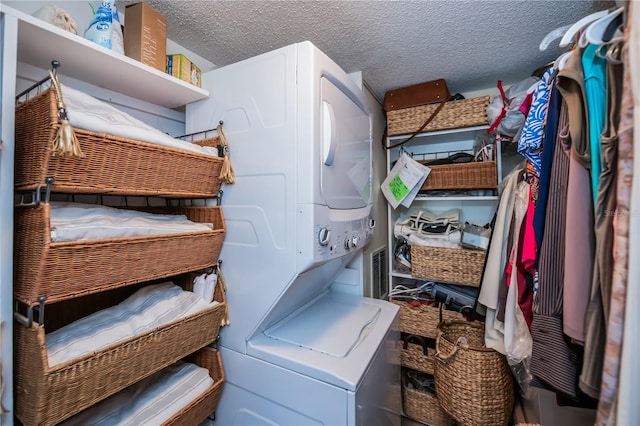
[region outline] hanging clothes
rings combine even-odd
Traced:
[[[593,199],[595,205],[598,194],[598,183],[600,178],[602,157],[601,134],[605,120],[607,100],[606,87],[606,61],[598,52],[600,46],[591,44],[586,47],[582,56],[582,64],[584,75],[585,92],[589,124],[589,140],[591,164],[591,178]]]
[[[487,308],[485,323],[485,342],[486,346],[504,354],[504,336],[495,325],[495,318],[498,307],[498,295],[508,257],[508,242],[515,199],[514,192],[519,176],[523,170],[522,166],[517,166],[503,180],[499,188],[499,195],[498,208],[492,234],[492,243],[487,254],[485,269],[478,301]]]
[[[604,356],[607,334],[606,330],[611,296],[611,285],[613,274],[613,243],[614,233],[613,224],[616,213],[616,185],[618,142],[617,129],[619,122],[619,107],[622,82],[620,65],[608,64],[607,68],[608,94],[606,105],[608,110],[608,120],[601,139],[602,160],[595,214],[596,247],[593,280],[591,290],[590,304],[585,322],[586,330],[586,343],[591,354],[585,356],[587,360],[594,359],[604,360]],[[600,382],[597,387],[592,390],[600,392]],[[590,382],[585,382],[582,386],[591,386]]]
[[[554,238],[543,238],[539,253],[539,276],[538,287],[534,297],[533,312],[533,321],[531,329],[533,343],[531,365],[532,374],[553,388],[573,398],[577,397],[577,383],[579,374],[577,348],[569,342],[563,331],[563,291],[565,271],[564,255],[565,251],[566,203],[566,194],[568,185],[571,143],[568,127],[567,106],[564,100],[561,104],[557,136],[549,181],[550,188],[545,220],[545,232]],[[544,143],[555,143],[552,139]]]
[[[555,74],[555,70],[550,67],[543,75],[534,93],[531,106],[524,124],[520,138],[518,142],[518,152],[528,160],[535,170],[536,174],[540,173],[542,162],[541,158],[542,148],[542,142],[544,130],[544,124],[547,116],[548,100],[551,88],[551,84]]]
[[[540,175],[538,199],[535,210],[534,217],[534,229],[538,253],[536,256],[536,264],[539,256],[539,251],[543,241],[545,219],[550,186],[550,179],[556,144],[556,139],[558,131],[558,127],[562,97],[555,84],[555,73],[549,100],[549,104],[543,142],[542,162]]]
[[[629,11],[625,33],[629,47],[624,50],[624,91],[619,132],[618,205],[619,212],[628,214],[621,223],[622,214],[618,215],[614,225],[616,234],[614,243],[615,255],[613,294],[618,294],[618,289],[626,283],[631,283],[626,288],[626,310],[619,306],[620,298],[614,296],[612,300],[611,315],[616,317],[616,324],[629,324],[624,329],[623,338],[613,337],[620,345],[623,340],[620,368],[616,418],[618,425],[640,425],[640,404],[638,404],[640,367],[637,359],[640,342],[640,330],[637,325],[640,321],[640,311],[638,307],[640,300],[640,266],[637,260],[640,256],[640,242],[637,237],[640,233],[640,204],[640,173],[633,171],[633,166],[640,162],[640,129],[640,100],[640,12],[640,5],[636,2],[629,2],[627,6]],[[631,261],[624,262],[625,257]]]
[[[601,295],[609,301],[605,305],[606,319],[608,319],[602,379],[596,422],[597,425],[616,425],[615,405],[618,391],[622,345],[625,323],[625,308],[628,280],[628,264],[629,226],[631,191],[631,184],[633,176],[633,102],[628,63],[629,54],[627,45],[622,51],[623,65],[608,63],[609,122],[603,133],[603,148],[610,143],[616,143],[617,161],[613,166],[616,180],[615,185],[616,201],[610,203],[615,206],[615,211],[610,211],[608,216],[611,221],[612,235],[612,270],[610,274],[604,273],[604,277],[610,277],[611,281],[602,288],[608,287],[609,296]]]
[[[565,231],[566,244],[564,257],[565,263],[563,328],[566,335],[579,342],[584,342],[584,322],[588,304],[591,285],[594,247],[593,218],[593,205],[589,172],[590,164],[590,156],[588,138],[588,126],[584,94],[584,81],[580,54],[582,53],[579,49],[574,51],[563,68],[559,72],[557,78],[557,86],[566,101],[571,139],[570,164],[567,197],[567,217]],[[597,382],[600,376],[594,370],[594,375],[598,375]],[[591,397],[594,393],[588,393]]]
[[[505,352],[509,365],[513,367],[530,358],[532,341],[525,316],[520,306],[519,294],[521,274],[518,265],[520,251],[520,245],[524,238],[526,218],[530,197],[531,188],[529,183],[524,180],[519,182],[515,191],[514,215],[515,219],[512,225],[514,230],[513,245],[507,265],[508,289],[505,308],[504,335]],[[523,378],[517,377],[519,383]]]

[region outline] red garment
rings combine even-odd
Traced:
[[[535,270],[535,265],[537,248],[533,224],[535,206],[532,198],[530,196],[526,215],[523,221],[520,235],[518,263],[518,302],[530,330],[533,317],[532,307],[533,301],[533,288],[527,284],[527,275],[533,277]],[[533,196],[533,191],[530,195]]]
[[[527,283],[527,275],[532,276],[535,270],[535,257],[537,249],[533,226],[534,211],[535,207],[533,202],[530,197],[525,216],[522,221],[519,235],[519,239],[515,256],[516,280],[518,287],[518,303],[527,324],[530,330],[533,317],[532,307],[533,301],[533,289]],[[514,262],[508,262],[505,269],[506,281],[507,285],[509,285],[513,271],[513,266]],[[515,258],[512,253],[511,259]]]
[[[519,111],[526,117],[528,114],[531,106],[534,93],[532,93],[534,92],[528,93],[523,102],[519,108]]]

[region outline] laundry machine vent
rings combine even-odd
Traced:
[[[388,271],[387,248],[388,247],[384,246],[370,253],[371,258],[370,260],[371,270],[370,279],[371,277],[370,288],[370,296],[379,299],[386,299],[388,295]]]

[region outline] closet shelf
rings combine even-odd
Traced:
[[[495,201],[499,198],[496,196],[422,196],[418,195],[415,199],[415,201]]]
[[[487,125],[483,125],[481,126],[477,126],[461,128],[443,130],[428,132],[419,133],[414,140],[417,139],[426,137],[431,138],[435,136],[445,136],[450,135],[455,138],[457,138],[462,134],[467,133],[472,134],[481,131],[486,131],[490,127]],[[398,135],[388,137],[389,145],[393,144],[393,142],[400,141],[406,139],[410,135]]]
[[[169,108],[180,107],[195,101],[207,98],[210,94],[205,90],[176,78],[124,55],[116,53],[97,44],[20,11],[0,4],[0,12],[17,19],[18,29],[18,61],[43,69],[49,69],[52,59],[61,62],[61,69],[65,76],[78,79],[96,86],[112,90],[151,103]]]

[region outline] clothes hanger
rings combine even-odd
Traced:
[[[570,24],[555,29],[551,31],[544,37],[539,46],[539,51],[545,51],[551,43],[553,41],[563,36],[567,30],[572,26]]]
[[[603,10],[591,14],[584,17],[579,20],[569,27],[562,37],[562,38],[559,44],[560,47],[565,47],[569,45],[575,38],[579,31],[594,21],[600,19],[609,14],[609,10]]]
[[[614,42],[618,39],[623,38],[623,15],[624,14],[620,13],[608,24],[604,31],[602,39],[606,43]]]
[[[625,7],[621,7],[590,24],[585,31],[585,37],[588,42],[592,44],[599,45],[603,44],[611,39],[615,30],[622,24],[622,14]],[[611,33],[608,40],[604,39],[606,31],[607,32]],[[608,29],[610,24],[612,25],[612,29]]]
[[[573,52],[574,51],[570,50],[562,54],[558,57],[554,63],[554,67],[559,70],[562,70],[566,64],[566,63],[570,57]]]

